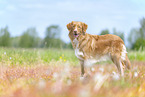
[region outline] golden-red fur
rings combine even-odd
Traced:
[[[72,21],[71,23],[67,24],[67,27],[69,31],[69,36],[74,49],[75,49],[76,55],[80,61],[81,65],[81,69],[82,77],[84,74],[84,67],[87,63],[88,64],[87,62],[89,62],[89,64],[91,64],[90,62],[93,60],[101,59],[105,56],[109,57],[115,64],[117,67],[122,76],[124,75],[123,67],[126,65],[129,69],[131,65],[127,55],[126,49],[123,40],[121,38],[115,35],[108,34],[106,35],[93,35],[86,33],[87,28],[87,24],[80,22]],[[90,60],[91,60],[91,61],[87,61]]]

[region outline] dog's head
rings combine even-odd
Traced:
[[[71,23],[67,24],[67,29],[69,30],[69,34],[74,35],[72,36],[77,37],[81,35],[85,35],[87,28],[87,24],[86,24],[82,22],[72,21]]]

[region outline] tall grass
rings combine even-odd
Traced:
[[[67,50],[59,49],[20,49],[16,48],[18,49],[12,48],[0,48],[0,63],[8,65],[30,65],[39,64],[44,63],[42,64],[47,64],[52,61],[60,61],[58,60],[65,61],[69,61],[74,63],[78,63],[78,59],[75,57],[74,52],[73,50],[65,49]]]
[[[145,50],[139,50],[137,51],[129,51],[128,54],[130,60],[135,61],[145,61]]]
[[[0,62],[1,64],[10,65],[21,65],[19,66],[27,65],[44,64],[48,64],[52,61],[61,61],[59,60],[66,62],[64,61],[68,61],[72,63],[73,64],[77,64],[79,63],[78,60],[75,55],[74,50],[66,49],[20,49],[16,48],[18,49],[12,48],[0,48]],[[145,51],[129,51],[128,54],[130,60],[133,61],[145,61]]]

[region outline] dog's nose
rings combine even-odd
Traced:
[[[74,29],[74,33],[77,33],[76,29],[75,31]]]

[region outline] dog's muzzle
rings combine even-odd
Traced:
[[[77,31],[74,31],[74,37],[78,37],[80,35],[76,33],[78,32]]]

